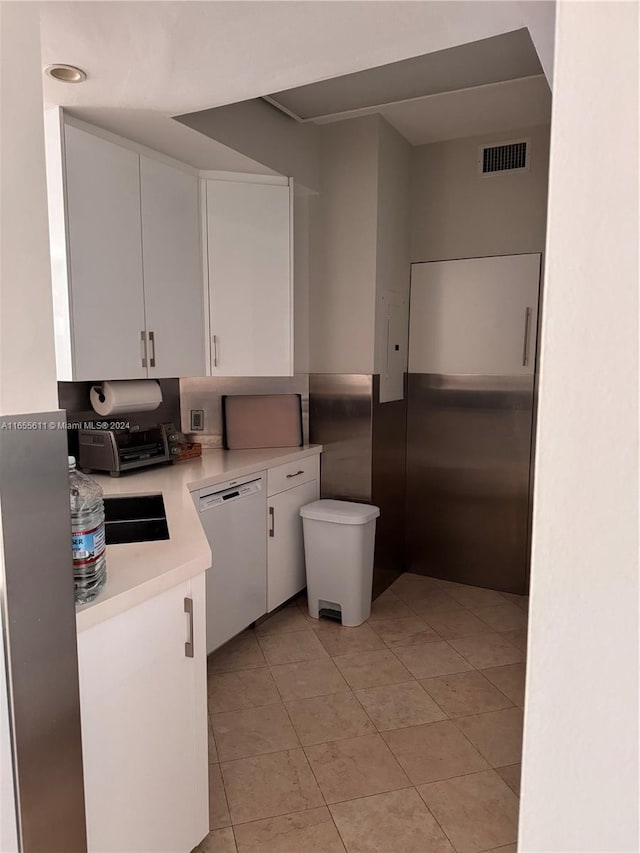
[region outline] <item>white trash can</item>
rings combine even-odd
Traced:
[[[376,518],[381,514],[379,508],[371,505],[337,500],[319,500],[302,507],[300,511],[303,523],[309,613],[314,619],[326,614],[339,618],[344,626],[358,626],[369,618],[371,607],[373,568]]]

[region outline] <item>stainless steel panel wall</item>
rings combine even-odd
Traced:
[[[310,442],[322,444],[324,449],[321,459],[321,494],[323,498],[370,501],[372,492],[372,434],[373,380],[372,375],[350,374],[310,374],[309,379],[309,400]]]
[[[18,791],[18,819],[22,852],[79,853],[86,850],[86,838],[81,738],[68,481],[66,429],[17,429],[9,427],[10,422],[65,422],[65,412],[57,411],[24,416],[0,418],[0,497],[3,558],[0,579],[3,636],[7,667],[12,732],[14,769]]]
[[[372,503],[380,507],[381,513],[377,523],[373,597],[388,587],[404,570],[405,562],[406,454],[406,388],[405,399],[383,403],[379,403],[379,375],[374,375],[373,380],[372,442]]]
[[[460,582],[522,594],[528,589],[529,548],[528,533],[530,469],[533,416],[533,377],[510,377],[459,375],[410,374],[408,380],[407,445],[407,570]]]
[[[208,446],[221,447],[222,443],[223,428],[221,396],[233,394],[300,394],[302,398],[303,437],[306,444],[309,440],[309,378],[307,374],[297,374],[291,377],[213,377],[187,378],[179,380],[182,431],[191,435],[192,439]],[[204,410],[204,431],[190,433],[190,412],[193,408]]]

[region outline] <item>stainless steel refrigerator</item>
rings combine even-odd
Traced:
[[[28,853],[83,853],[86,845],[75,612],[70,544],[67,443],[64,411],[0,417],[0,599],[3,642],[0,693],[0,742],[2,749],[1,850],[5,853],[18,850]]]
[[[540,275],[539,253],[412,264],[407,412],[407,492],[406,567],[409,571],[519,594],[527,592],[529,572],[536,349]]]

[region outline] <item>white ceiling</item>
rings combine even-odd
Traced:
[[[45,79],[45,103],[73,107],[76,114],[112,130],[148,144],[151,135],[153,147],[203,168],[235,168],[220,162],[223,150],[194,142],[193,131],[182,124],[177,131],[171,116],[243,100],[507,32],[526,25],[529,3],[495,0],[381,0],[377,2],[317,0],[253,0],[229,2],[154,2],[91,2],[75,1],[42,3],[42,66],[59,61],[80,66],[89,74],[85,83],[72,85]],[[554,5],[540,0],[534,7]]]
[[[551,111],[551,93],[544,74],[521,79],[428,96],[403,102],[341,114],[340,120],[377,111],[413,145],[421,145],[447,140],[549,123]],[[336,121],[336,116],[315,122]]]
[[[257,174],[277,174],[272,169],[213,139],[175,120],[161,112],[147,109],[122,109],[111,107],[70,107],[68,112],[78,118],[167,155],[201,170],[219,170]]]
[[[414,99],[447,92],[542,74],[540,62],[527,28],[516,30],[380,66],[279,92],[270,94],[267,99],[291,116],[301,121],[313,120],[349,111]]]

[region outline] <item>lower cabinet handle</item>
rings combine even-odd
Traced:
[[[269,533],[269,537],[272,538],[275,536],[275,514],[274,507],[269,507],[269,514],[270,522]]]
[[[147,367],[147,351],[146,334],[144,330],[140,332],[141,346],[141,359],[142,367],[145,368]]]
[[[147,334],[149,334],[149,341],[151,348],[151,355],[149,363],[149,367],[156,367],[156,359],[155,336],[155,332],[151,331]]]
[[[194,643],[193,620],[193,600],[188,597],[184,597],[184,612],[189,615],[189,633],[187,642],[185,642],[185,657],[194,658]]]
[[[531,308],[527,307],[525,311],[525,323],[524,330],[523,351],[522,366],[525,367],[528,365],[529,337],[531,314]]]
[[[298,476],[304,474],[304,470],[300,470],[295,473],[291,473],[286,475],[286,478],[293,478]]]

